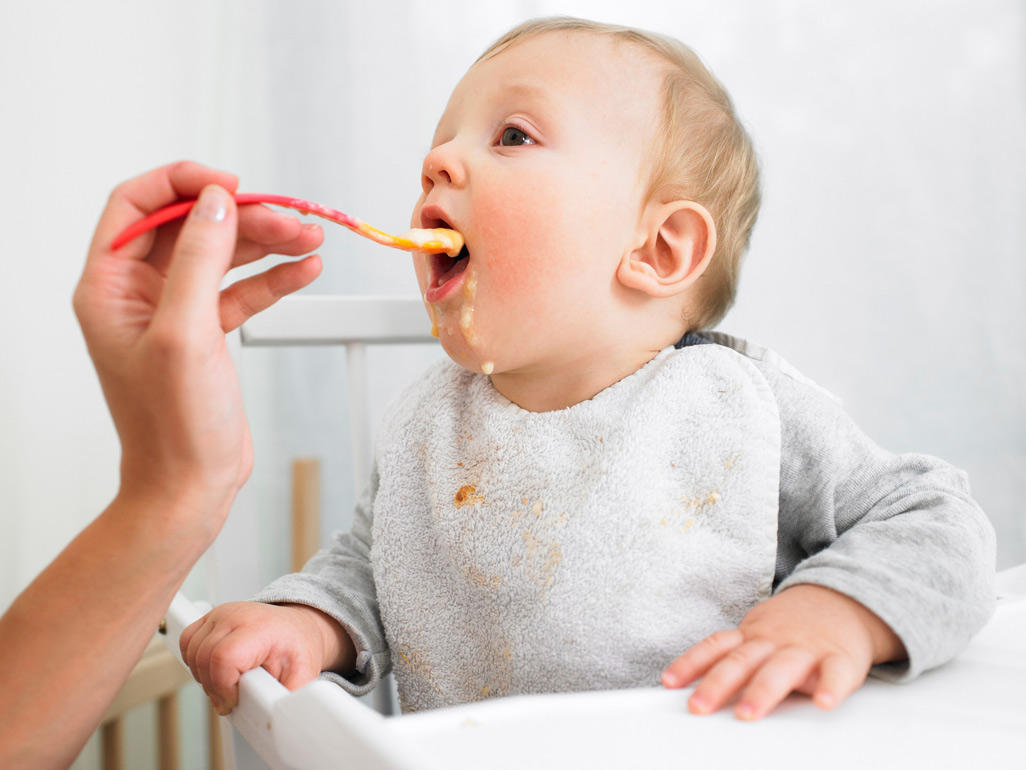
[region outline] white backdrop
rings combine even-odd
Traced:
[[[176,4],[99,0],[0,4],[2,262],[0,405],[0,609],[12,598],[110,498],[116,487],[117,443],[71,311],[70,298],[95,221],[112,186],[151,167],[187,156],[240,174],[243,190],[285,193],[324,202],[386,228],[405,228],[418,188],[420,162],[450,90],[478,53],[509,26],[531,16],[566,13],[666,31],[693,46],[728,87],[762,157],[765,202],[743,275],[738,304],[720,327],[775,348],[807,374],[840,395],[864,430],[889,449],[936,453],[968,471],[975,493],[999,531],[999,567],[1026,561],[1026,397],[1026,217],[1026,6],[1019,0],[813,2],[776,0],[580,2],[273,2],[269,0],[179,0]],[[352,496],[340,353],[317,350],[247,352],[243,373],[258,462],[246,497],[252,506],[232,519],[218,547],[223,598],[242,598],[286,568],[287,463],[294,456],[317,455],[325,462],[324,497],[328,528],[348,526]],[[326,270],[310,293],[416,293],[408,258],[334,230],[323,248]],[[374,413],[439,350],[377,352]],[[93,767],[94,748],[78,764]],[[193,745],[188,766],[202,762]]]

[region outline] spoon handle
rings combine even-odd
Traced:
[[[318,203],[287,196],[259,193],[242,193],[233,195],[237,205],[246,205],[264,203],[295,209],[302,214],[312,214],[344,226],[361,235],[381,244],[406,250],[429,251],[451,251],[453,247],[452,235],[457,235],[452,231],[425,231],[437,234],[437,238],[426,239],[422,236],[415,240],[394,236],[371,226],[349,215]],[[115,250],[148,231],[166,223],[185,216],[196,203],[195,198],[171,204],[155,211],[124,229],[112,242],[111,248]]]

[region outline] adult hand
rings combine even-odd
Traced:
[[[220,283],[229,268],[249,263],[271,252],[298,255],[318,245],[323,237],[317,227],[303,227],[294,217],[252,205],[237,211],[229,194],[238,184],[234,176],[185,161],[155,170],[123,184],[114,191],[98,225],[73,302],[122,443],[121,487],[116,498],[20,595],[0,619],[0,668],[5,680],[0,692],[0,763],[1,767],[67,768],[91,734],[154,633],[176,590],[220,529],[235,494],[251,469],[252,450],[235,371],[223,334],[284,295],[311,282],[321,269],[318,256],[278,266],[221,290]],[[114,252],[108,244],[126,225],[176,199],[201,195],[200,201],[186,221],[143,236]]]
[[[218,531],[237,491],[252,469],[252,448],[235,370],[223,334],[285,295],[310,283],[321,270],[318,255],[277,266],[220,290],[221,280],[229,269],[253,262],[272,252],[297,256],[319,245],[323,237],[317,225],[303,226],[295,217],[255,205],[237,209],[229,193],[238,187],[235,176],[186,161],[159,168],[116,187],[97,227],[84,270],[74,296],[74,306],[123,446],[120,496],[141,502],[176,500],[212,538]],[[126,225],[180,198],[201,198],[185,221],[144,234],[113,252],[109,244]]]
[[[698,642],[663,671],[663,684],[670,688],[680,688],[701,677],[689,700],[689,709],[696,714],[712,713],[741,691],[734,715],[750,721],[763,717],[793,691],[812,695],[817,707],[833,709],[864,682],[872,664],[905,658],[905,650],[899,639],[881,619],[854,599],[824,587],[804,583],[787,589],[751,608],[737,629],[719,631]]]

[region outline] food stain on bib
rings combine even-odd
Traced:
[[[465,506],[472,506],[484,502],[484,497],[478,494],[476,488],[472,485],[465,485],[458,490],[454,497],[454,507],[461,508]]]

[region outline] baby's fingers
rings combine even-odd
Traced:
[[[770,641],[754,640],[745,643],[733,649],[712,667],[697,686],[688,701],[689,709],[696,714],[704,714],[716,711],[748,682],[753,673],[773,654],[776,648]]]
[[[222,710],[219,701],[214,698],[206,682],[207,660],[201,658],[206,653],[202,652],[210,649],[212,638],[215,634],[218,639],[223,636],[224,632],[217,633],[217,624],[207,615],[184,629],[179,639],[179,645],[183,660],[194,678],[202,687],[205,693],[210,696],[215,709],[220,714],[229,713]]]
[[[232,634],[232,630],[224,624],[220,624],[211,628],[201,639],[193,639],[190,645],[190,656],[192,660],[190,667],[194,677],[203,687],[208,694],[212,694],[214,690],[212,685],[211,672],[212,659],[214,650],[220,645],[225,638]]]
[[[217,624],[209,613],[184,629],[179,638],[179,645],[182,658],[196,680],[200,682],[198,663],[198,657],[199,651],[212,632],[217,628]]]
[[[740,719],[753,720],[763,717],[803,683],[815,667],[817,662],[816,658],[810,651],[796,647],[789,647],[774,653],[756,672],[745,689],[734,714]]]
[[[211,648],[205,688],[219,714],[225,715],[231,712],[238,703],[238,685],[242,675],[250,670],[258,667],[266,660],[268,653],[266,642],[255,635],[237,633],[226,636]]]
[[[717,632],[705,638],[690,648],[665,669],[662,676],[662,683],[669,688],[677,688],[685,686],[704,674],[718,661],[732,650],[740,646],[745,639],[739,629],[729,629]]]
[[[189,665],[188,653],[187,653],[190,642],[196,634],[204,626],[205,618],[200,618],[185,628],[181,633],[179,637],[179,646],[181,655],[186,664]]]
[[[820,668],[820,676],[813,695],[813,701],[819,707],[825,709],[831,709],[837,706],[863,683],[868,672],[864,670],[849,657],[835,654],[825,659]]]

